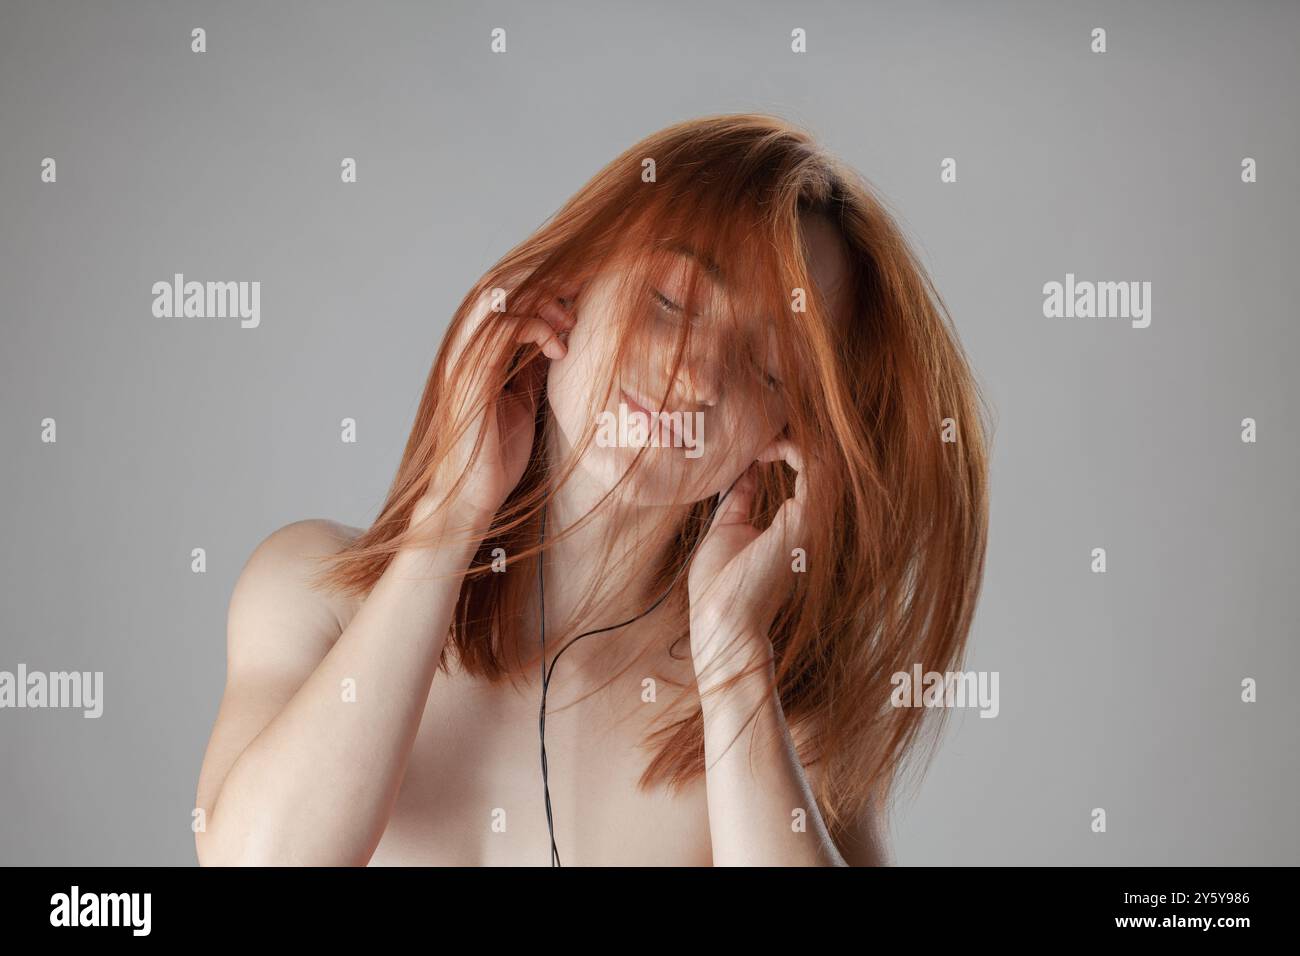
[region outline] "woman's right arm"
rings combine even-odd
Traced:
[[[387,826],[452,619],[463,576],[475,552],[462,530],[480,527],[478,518],[447,517],[438,540],[466,542],[398,552],[341,634],[338,619],[325,598],[306,587],[304,553],[328,550],[328,523],[304,521],[281,528],[258,547],[240,575],[229,606],[227,684],[201,772],[197,801],[206,818],[195,842],[200,865],[365,865]]]
[[[200,775],[197,804],[205,819],[195,842],[200,864],[362,865],[368,862],[387,827],[451,623],[466,570],[497,509],[521,478],[531,454],[539,378],[545,371],[544,359],[561,359],[568,351],[558,336],[576,321],[559,302],[572,302],[577,285],[530,315],[498,314],[495,321],[509,324],[516,345],[540,350],[500,395],[455,393],[467,422],[412,515],[422,539],[438,543],[397,553],[345,628],[323,595],[308,588],[303,554],[327,552],[332,544],[327,522],[300,522],[278,530],[257,548],[237,581],[229,612],[227,685]],[[472,331],[492,314],[492,290],[487,290],[451,344],[449,369],[459,366]],[[449,491],[458,475],[466,477],[463,490],[453,499]]]

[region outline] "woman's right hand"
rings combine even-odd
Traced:
[[[450,379],[462,384],[457,393],[444,395],[461,436],[448,451],[412,517],[413,526],[446,502],[464,519],[480,525],[489,522],[523,476],[532,450],[537,397],[550,361],[565,358],[568,349],[560,336],[572,329],[575,321],[570,308],[578,289],[567,290],[546,302],[536,314],[524,315],[509,312],[509,300],[519,276],[515,275],[505,287],[504,311],[493,311],[492,289],[485,290],[450,345],[443,388],[448,389]],[[489,397],[486,369],[465,369],[463,364],[472,335],[488,320],[510,325],[512,341],[518,345],[536,344],[542,349],[498,394]],[[481,434],[483,444],[476,458],[473,453]],[[456,483],[463,474],[465,479],[457,490]]]

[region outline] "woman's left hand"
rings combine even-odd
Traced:
[[[691,644],[697,679],[707,675],[710,686],[757,663],[770,663],[773,650],[767,635],[779,605],[789,592],[792,582],[792,549],[801,546],[806,495],[802,456],[788,439],[775,439],[745,472],[721,506],[699,546],[688,575]],[[795,494],[781,505],[769,527],[761,532],[748,521],[755,485],[754,467],[758,462],[785,461],[797,472]]]

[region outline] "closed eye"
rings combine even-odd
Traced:
[[[783,383],[774,375],[767,371],[765,367],[756,361],[754,361],[753,365],[755,369],[761,376],[765,387],[772,391],[777,392],[781,391],[783,387]]]
[[[667,313],[674,316],[681,316],[684,312],[684,308],[669,298],[656,288],[651,287],[651,294],[660,308]],[[783,390],[783,383],[775,376],[758,366],[765,387],[774,392],[779,392]]]
[[[683,307],[674,302],[657,289],[652,288],[651,291],[658,304],[666,311],[675,314],[679,314],[683,312]]]

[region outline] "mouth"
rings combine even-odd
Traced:
[[[627,405],[629,412],[638,412],[646,416],[647,423],[658,423],[661,446],[674,447],[685,447],[684,438],[679,429],[679,424],[666,410],[660,418],[656,412],[649,409],[644,402],[640,400],[624,388],[620,388],[620,395],[623,403]]]

